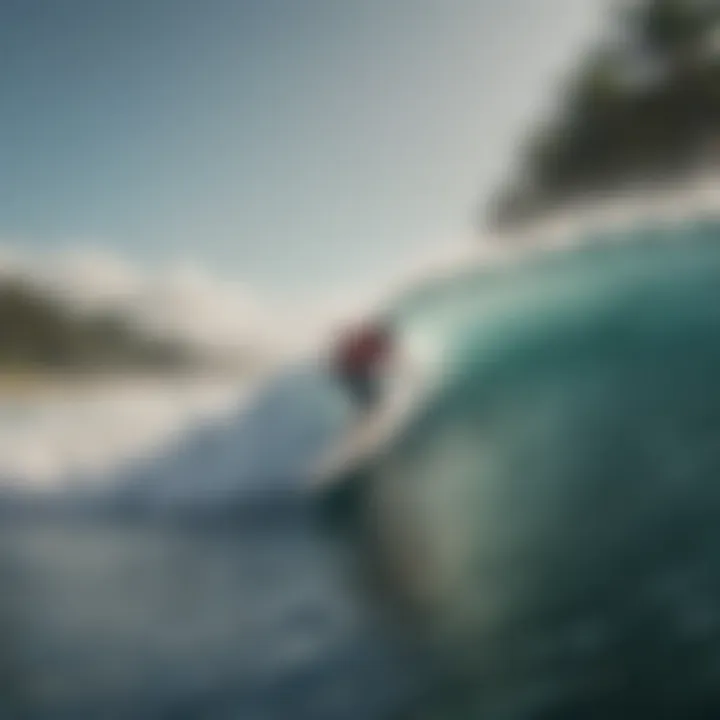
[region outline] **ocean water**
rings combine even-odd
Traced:
[[[588,245],[581,251],[478,276],[411,298],[398,315],[439,371],[438,392],[368,478],[389,509],[370,544],[397,585],[397,598],[423,601],[429,583],[439,599],[433,624],[461,682],[434,696],[433,720],[559,720],[632,717],[714,718],[720,679],[719,473],[720,223],[686,226]],[[0,718],[321,720],[425,717],[408,713],[423,682],[419,659],[409,651],[353,574],[354,556],[321,529],[314,506],[302,491],[312,462],[333,446],[354,419],[345,397],[321,369],[292,368],[243,399],[219,403],[169,434],[96,482],[48,481],[48,465],[39,468],[43,491],[29,499],[10,492],[0,502]],[[126,428],[150,416],[147,388],[126,405]],[[107,441],[96,407],[91,437]],[[13,410],[2,421],[7,424],[31,422]]]
[[[46,719],[71,718],[263,719],[382,718],[393,716],[409,693],[408,662],[400,661],[381,620],[359,599],[337,550],[320,531],[302,488],[305,470],[348,421],[349,409],[333,384],[316,369],[301,368],[276,377],[250,399],[206,416],[141,459],[97,480],[91,492],[59,492],[3,497],[0,543],[0,718]]]
[[[585,246],[449,283],[409,301],[404,321],[442,350],[427,357],[441,357],[437,391],[385,456],[359,477],[355,538],[382,590],[452,664],[454,680],[433,717],[444,720],[573,720],[577,718],[720,718],[720,493],[717,486],[720,473],[720,223],[715,221],[662,227]]]
[[[28,520],[6,524],[1,531],[0,577],[4,589],[0,609],[0,717],[15,718],[307,718],[387,718],[401,700],[402,676],[376,620],[356,603],[300,506],[208,523],[195,520],[120,519]]]

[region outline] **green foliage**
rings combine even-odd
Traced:
[[[110,369],[149,368],[164,369],[189,365],[194,361],[190,351],[179,344],[147,337],[129,325],[122,317],[109,313],[87,316],[74,312],[33,288],[18,281],[2,281],[0,285],[0,367],[29,368],[64,371]]]
[[[635,13],[636,30],[640,41],[645,45],[648,50],[671,60],[676,60],[691,57],[701,48],[715,11],[715,3],[701,2],[690,0],[654,0]]]
[[[617,25],[599,50],[592,51],[568,84],[560,113],[549,126],[533,136],[521,158],[520,175],[522,182],[506,189],[497,200],[494,219],[501,225],[509,224],[583,196],[621,190],[624,186],[677,176],[695,169],[711,167],[720,159],[720,61],[718,50],[720,22],[720,0],[650,0],[623,4],[616,16]]]

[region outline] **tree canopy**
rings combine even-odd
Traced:
[[[149,368],[165,369],[191,365],[195,360],[190,350],[178,343],[146,336],[119,315],[106,312],[101,314],[83,315],[72,311],[35,288],[16,280],[0,281],[0,368],[32,368],[48,371],[62,371],[110,369]]]
[[[609,31],[579,64],[565,88],[557,115],[530,136],[521,155],[516,178],[493,200],[492,218],[500,227],[530,218],[584,196],[619,190],[628,185],[675,177],[694,170],[713,168],[720,160],[720,0],[628,0],[613,4]]]

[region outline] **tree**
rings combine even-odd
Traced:
[[[669,67],[676,69],[688,66],[696,61],[701,53],[712,25],[717,8],[716,3],[712,3],[689,0],[654,0],[643,7],[638,8],[634,15],[634,21],[637,25],[638,38],[648,52],[667,62]]]
[[[717,161],[718,153],[707,149],[720,147],[720,13],[720,0],[647,0],[643,2],[625,2],[616,7],[609,35],[582,61],[567,86],[559,115],[532,136],[520,158],[519,176],[523,184],[514,183],[504,190],[495,204],[493,218],[500,226],[527,218],[583,195],[622,189],[625,185],[677,175],[701,164],[706,168]]]
[[[197,366],[200,356],[181,343],[149,337],[136,328],[125,318],[117,314],[86,315],[74,312],[58,303],[38,289],[18,281],[0,281],[0,367],[27,368],[32,367],[50,370],[75,370],[135,368],[165,369]]]

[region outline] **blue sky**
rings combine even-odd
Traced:
[[[476,207],[508,169],[516,144],[552,96],[553,81],[597,30],[600,0],[0,0],[0,237],[38,249],[100,242],[136,262],[153,264],[173,257],[196,258],[214,270],[276,295],[298,297],[330,284],[371,282],[418,251],[468,233]]]

